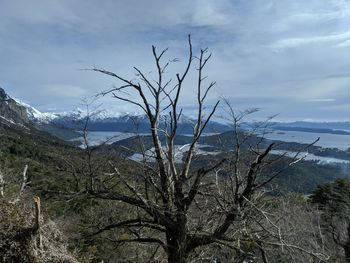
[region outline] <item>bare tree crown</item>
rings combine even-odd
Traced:
[[[265,180],[259,180],[262,170],[268,165],[280,160],[285,156],[272,158],[270,155],[275,143],[262,147],[263,138],[248,148],[250,159],[244,160],[242,145],[248,141],[249,134],[239,134],[238,124],[245,115],[251,111],[238,115],[229,107],[233,124],[233,139],[236,145],[231,152],[199,168],[193,166],[196,147],[205,129],[217,109],[219,102],[218,100],[209,113],[204,117],[204,103],[211,89],[215,86],[215,81],[205,85],[204,70],[211,56],[207,49],[201,49],[198,56],[194,55],[190,36],[188,36],[189,55],[183,72],[176,74],[174,80],[165,80],[164,73],[170,62],[162,62],[167,49],[158,52],[155,46],[151,47],[157,73],[157,80],[152,80],[138,68],[133,67],[140,79],[139,81],[130,80],[115,73],[99,68],[92,70],[114,77],[121,84],[101,93],[101,95],[111,94],[115,98],[137,107],[145,113],[150,124],[150,130],[154,154],[154,162],[147,161],[145,153],[143,162],[139,163],[144,172],[135,184],[130,181],[130,175],[124,175],[112,164],[114,174],[128,191],[121,192],[107,186],[98,191],[92,193],[95,198],[120,201],[137,209],[135,217],[109,224],[96,231],[94,235],[118,228],[125,228],[133,235],[129,239],[113,239],[115,243],[135,242],[156,244],[164,249],[170,263],[185,263],[191,253],[197,252],[200,247],[214,244],[231,248],[242,254],[242,249],[239,245],[241,238],[255,242],[266,261],[263,242],[257,233],[270,233],[270,237],[276,234],[254,222],[253,210],[262,218],[267,218],[259,203],[263,198],[260,190],[282,172],[278,171]],[[196,92],[197,115],[193,129],[192,138],[181,164],[176,163],[175,141],[182,112],[179,103],[185,80],[190,71],[194,66],[197,74],[195,87]],[[288,247],[288,243],[282,243],[280,236],[276,235],[276,244]],[[126,94],[130,92],[136,92],[137,98],[130,99]],[[160,125],[161,117],[167,115],[165,127]],[[296,160],[297,156],[288,161],[286,167]],[[227,177],[219,176],[223,170]]]

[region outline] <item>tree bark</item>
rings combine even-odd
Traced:
[[[344,250],[345,254],[345,258],[346,262],[350,263],[350,224],[349,222],[347,229],[347,234],[348,238],[345,244],[342,245],[344,246],[342,246]]]
[[[168,259],[168,263],[186,263],[187,261],[187,244],[188,246],[186,230],[187,221],[185,216],[184,215],[180,215],[178,219],[181,222],[178,222],[178,227],[175,228],[175,230],[168,230],[167,233]]]
[[[348,263],[350,263],[350,241],[347,241],[346,244],[343,245],[343,247],[345,254],[345,261]]]
[[[170,241],[170,243],[168,243],[168,263],[186,263],[187,256],[186,251],[186,247],[185,245],[178,242],[180,240],[178,240],[173,237],[174,241]]]
[[[0,170],[0,197],[4,197],[4,178]]]

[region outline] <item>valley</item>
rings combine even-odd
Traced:
[[[296,126],[299,123],[290,124],[282,123],[274,124],[273,128],[264,133],[264,140],[260,139],[259,134],[251,136],[249,144],[253,144],[261,140],[260,144],[263,149],[271,142],[275,142],[276,144],[271,154],[291,157],[300,151],[298,156],[306,166],[321,166],[317,169],[326,169],[331,165],[337,172],[331,175],[332,179],[338,176],[349,176],[350,148],[350,135],[329,132],[335,128],[344,127],[348,124],[335,123],[333,128],[330,123],[308,123],[302,122],[300,129]],[[139,146],[142,145],[149,162],[153,157],[151,137],[147,131],[149,128],[145,116],[139,115],[127,115],[117,114],[114,118],[110,113],[106,115],[103,111],[91,118],[87,124],[87,136],[89,147],[96,147],[101,153],[105,152],[109,154],[115,152],[120,157],[139,162],[143,159]],[[19,101],[14,100],[2,90],[3,100],[12,102],[2,106],[2,125],[11,129],[26,133],[29,137],[39,132],[48,138],[62,139],[73,149],[77,147],[84,150],[85,146],[82,136],[83,128],[86,123],[86,113],[83,111],[59,113],[42,113],[29,105]],[[196,151],[196,156],[211,156],[215,158],[226,152],[234,150],[235,146],[234,136],[228,124],[215,122],[210,122],[208,127],[199,141]],[[174,148],[176,159],[175,163],[181,164],[184,155],[188,150],[192,138],[189,134],[195,121],[184,116],[179,125],[179,134],[176,138]],[[319,137],[320,140],[305,151],[305,146]],[[313,128],[307,131],[300,131],[309,125]],[[239,133],[243,134],[250,131],[242,129]],[[163,145],[166,138],[161,136]],[[324,129],[316,134],[317,129]],[[290,186],[293,190],[296,186]]]

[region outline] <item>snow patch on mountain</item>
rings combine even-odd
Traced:
[[[49,123],[54,119],[58,117],[58,115],[54,113],[44,113],[40,111],[26,103],[16,98],[13,99],[20,105],[26,108],[27,114],[29,119],[32,121],[36,122]]]
[[[14,125],[18,125],[11,119],[8,119],[2,116],[0,116],[0,119],[4,120],[9,123]]]
[[[29,119],[34,122],[47,124],[65,119],[70,120],[84,120],[89,116],[89,121],[102,123],[107,122],[140,122],[144,123],[149,121],[146,115],[138,112],[116,112],[108,109],[102,110],[96,110],[89,113],[88,109],[76,108],[75,110],[68,112],[42,112],[30,105],[20,100],[21,99],[14,98],[15,101],[26,109]],[[194,124],[194,120],[188,117],[182,115],[179,120],[177,124]],[[169,116],[161,116],[161,122],[166,120],[170,117]]]

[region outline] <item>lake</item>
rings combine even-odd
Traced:
[[[326,148],[337,148],[341,150],[345,150],[350,148],[350,135],[340,135],[336,134],[316,133],[307,132],[293,131],[279,131],[277,130],[270,133],[266,134],[266,139],[278,140],[288,142],[306,143],[307,144],[311,143],[320,137],[320,140],[314,145],[319,146]]]
[[[341,150],[345,150],[350,148],[350,135],[343,135],[320,133],[315,133],[295,131],[274,131],[265,135],[266,139],[278,140],[288,142],[306,143],[307,144],[311,143],[319,137],[320,137],[320,141],[315,145],[327,148],[337,148]],[[99,131],[97,132],[89,132],[88,137],[91,145],[98,145],[102,143],[107,141],[108,144],[125,139],[136,135],[134,133],[112,132],[105,132]],[[139,135],[145,135],[144,133]]]
[[[350,161],[331,157],[317,156],[313,154],[306,152],[301,152],[299,153],[290,151],[278,150],[272,150],[271,152],[272,154],[281,155],[285,155],[289,157],[298,159],[301,158],[306,161],[315,161],[319,164],[333,164],[331,163],[340,164],[350,164]],[[297,158],[296,156],[297,154]]]
[[[89,144],[90,146],[94,146],[102,144],[102,143],[111,144],[117,141],[118,141],[132,137],[136,135],[135,133],[112,132],[110,132],[98,131],[94,131],[92,132],[88,132],[88,138]],[[83,138],[81,137],[73,140],[78,141],[80,141],[83,145]]]

